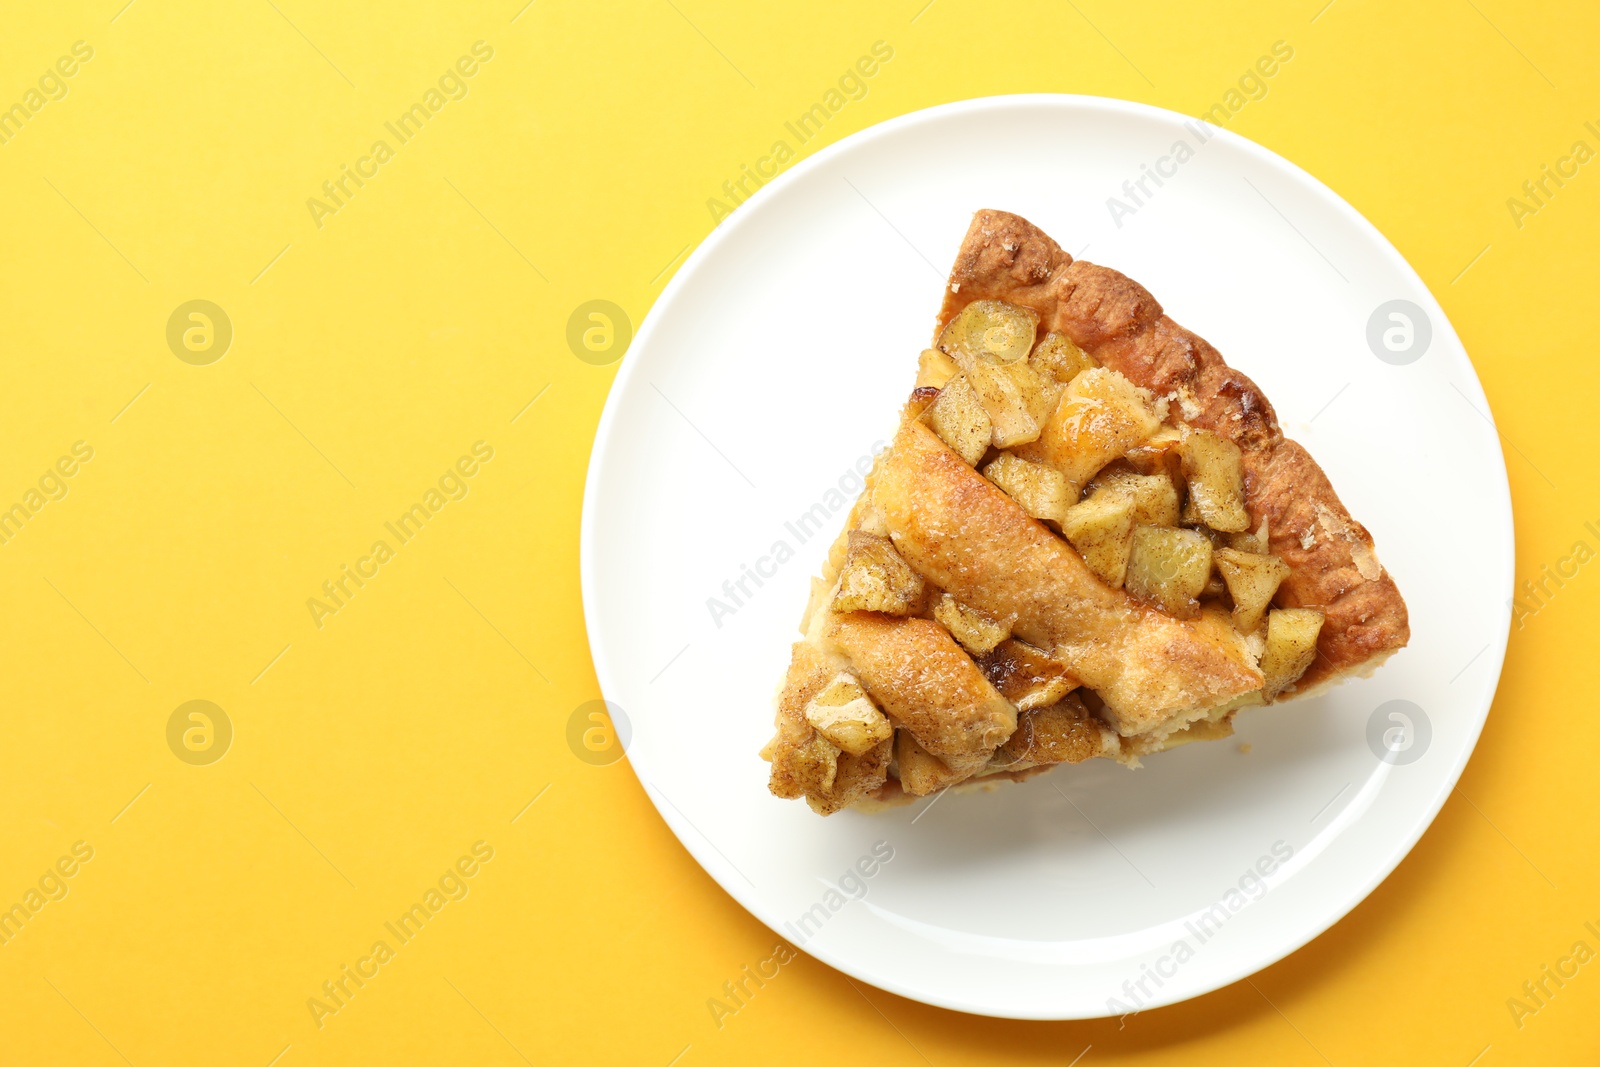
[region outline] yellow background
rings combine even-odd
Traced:
[[[1108,1063],[1588,1063],[1600,1044],[1600,964],[1590,965],[1518,1029],[1505,1003],[1600,920],[1592,634],[1600,576],[1584,569],[1514,633],[1494,712],[1458,792],[1399,871],[1332,931],[1264,973],[1195,1001],[1119,1021],[1032,1025],[959,1016],[879,992],[803,957],[717,1029],[705,1002],[776,941],[702,873],[662,824],[625,762],[591,767],[568,748],[567,719],[599,693],[586,652],[576,568],[582,483],[595,424],[616,368],[580,362],[564,340],[571,311],[591,298],[616,301],[638,325],[673,270],[712,227],[705,202],[878,39],[896,55],[804,153],[886,118],[953,99],[1010,92],[1087,92],[1203,112],[1279,39],[1296,54],[1231,126],[1309,169],[1373,220],[1430,283],[1473,357],[1506,440],[1522,580],[1595,536],[1593,304],[1600,168],[1587,167],[1519,230],[1505,202],[1600,119],[1594,5],[1475,0],[1176,4],[923,2],[760,5],[709,0],[328,5],[296,0],[105,0],[7,6],[0,31],[0,106],[19,99],[79,39],[95,54],[0,152],[0,507],[16,502],[79,439],[96,453],[1,551],[0,907],[17,900],[80,839],[95,855],[0,953],[0,1063],[15,1064],[774,1063]],[[319,1030],[306,1004],[478,840],[495,849],[470,886]],[[495,449],[469,486],[319,630],[305,604],[480,439]],[[479,39],[494,59],[319,230],[305,205]],[[218,303],[234,325],[232,349],[208,367],[180,362],[164,339],[172,310],[196,297]],[[191,698],[223,707],[236,733],[219,763],[187,766],[166,745],[167,718]],[[1441,539],[1480,516],[1430,515]]]

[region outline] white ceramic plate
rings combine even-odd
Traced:
[[[724,890],[789,942],[854,977],[908,997],[962,1011],[1031,1019],[1088,1018],[1172,1003],[1236,981],[1307,943],[1361,901],[1407,854],[1452,789],[1481,731],[1502,665],[1513,576],[1513,532],[1504,460],[1478,379],[1444,314],[1406,261],[1360,214],[1306,172],[1247,140],[1160,109],[1098,98],[1018,95],[943,106],[882,123],[804,161],[764,188],[701,244],[663,293],[630,349],[601,419],[589,472],[582,528],[582,586],[591,647],[602,691],[631,721],[630,761],[669,827]],[[768,794],[761,748],[810,582],[860,485],[853,471],[890,438],[970,213],[983,206],[1016,211],[1084,257],[1127,272],[1264,389],[1288,434],[1308,447],[1375,542],[1411,608],[1412,643],[1371,678],[1280,709],[1243,712],[1235,739],[1158,754],[1137,772],[1097,760],[984,794],[952,794],[886,814],[820,816]],[[1149,167],[1167,174],[1134,202],[1125,189]],[[809,536],[798,520],[809,512],[828,515]],[[1111,196],[1136,209],[1112,217]]]

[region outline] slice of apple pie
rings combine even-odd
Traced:
[[[763,750],[778,797],[803,797],[819,813],[887,805],[956,785],[1023,779],[1058,765],[1102,756],[1136,767],[1141,756],[1191,741],[1227,737],[1239,708],[1288,700],[1373,669],[1408,641],[1407,609],[1365,529],[1349,515],[1313,458],[1282,434],[1266,397],[1207,342],[1173,322],[1147,290],[1116,271],[1076,259],[1018,215],[988,210],[977,213],[960,249],[937,322],[935,347],[925,350],[893,443],[878,459],[812,592],[779,701],[775,735]]]

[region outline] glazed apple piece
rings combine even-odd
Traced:
[[[1061,333],[1051,332],[1041,339],[1028,358],[1029,363],[1038,371],[1060,384],[1066,384],[1083,371],[1099,366],[1098,362]]]
[[[1060,521],[1076,497],[1059,471],[1043,464],[1027,461],[1009,453],[1002,453],[982,470],[983,475],[1013,498],[1032,517],[1043,520]]]
[[[1062,520],[1062,531],[1093,573],[1112,588],[1123,588],[1136,521],[1134,497],[1128,493],[1108,491],[1091,495],[1067,510]]]
[[[953,318],[941,333],[937,347],[965,367],[966,362],[981,360],[992,365],[1012,365],[1025,361],[1033,349],[1037,330],[1038,316],[1032,309],[996,300],[979,300],[969,304]]]
[[[1257,628],[1280,584],[1289,574],[1289,566],[1276,556],[1251,553],[1228,548],[1214,550],[1215,563],[1233,601],[1232,622],[1241,633],[1251,633]]]
[[[1017,730],[995,754],[994,765],[1015,769],[1023,769],[1034,766],[1081,762],[1099,753],[1101,746],[1101,727],[1076,694],[1071,694],[1058,703],[1027,712],[1020,716]]]
[[[1273,609],[1268,615],[1265,650],[1262,655],[1260,668],[1266,679],[1263,696],[1270,702],[1299,680],[1315,659],[1318,638],[1324,621],[1324,614],[1315,608]]]
[[[900,729],[895,732],[894,751],[900,783],[906,793],[913,796],[925,796],[960,781],[965,776],[954,771],[940,759],[927,751],[912,735],[908,730]]]
[[[1180,519],[1179,495],[1170,477],[1164,472],[1146,475],[1124,469],[1119,471],[1103,471],[1091,482],[1088,500],[1107,495],[1126,495],[1131,499],[1133,520],[1138,524],[1160,526],[1177,526]]]
[[[986,654],[1009,635],[1014,616],[998,621],[975,609],[961,603],[954,597],[945,592],[934,610],[934,616],[969,653],[976,657]]]
[[[1069,672],[1064,664],[1031,645],[1016,639],[1005,639],[978,661],[988,680],[1004,698],[1022,712],[1044,707],[1061,700],[1078,687],[1078,680]]]
[[[917,388],[928,387],[942,389],[960,370],[953,360],[937,349],[931,348],[923,351],[919,357],[918,368],[915,384]]]
[[[852,756],[861,756],[892,735],[892,728],[888,720],[870,699],[854,677],[847,672],[841,672],[811,699],[804,710],[805,718],[820,735],[833,745]]]
[[[1125,584],[1128,592],[1179,618],[1194,618],[1199,612],[1198,598],[1205,588],[1212,569],[1212,544],[1203,534],[1189,530],[1139,526],[1134,531]]]
[[[993,424],[980,399],[964,375],[958,375],[942,387],[939,395],[922,416],[935,434],[970,465],[976,466],[988,449],[993,435]]]
[[[925,586],[923,581],[898,554],[889,538],[859,530],[849,532],[845,560],[839,577],[839,589],[831,605],[834,612],[875,611],[895,615],[911,615],[920,610]]]
[[[1207,430],[1189,430],[1182,439],[1182,468],[1188,490],[1188,502],[1184,516],[1185,521],[1199,523],[1221,532],[1242,532],[1249,529],[1250,519],[1244,504],[1241,451],[1233,442]]]
[[[942,331],[937,347],[958,365],[992,421],[992,444],[1000,449],[1035,440],[1053,399],[1050,380],[1028,365],[1027,358],[1034,342],[1038,318],[1033,310],[997,301],[976,301],[961,311]]]
[[[1229,534],[1226,539],[1227,547],[1255,554],[1268,554],[1270,550],[1270,541],[1267,517],[1263,516],[1255,530],[1248,530],[1244,532]]]
[[[1082,488],[1103,467],[1155,433],[1165,417],[1166,401],[1137,386],[1120,373],[1103,367],[1085,370],[1073,378],[1036,440],[1018,453],[1025,458],[1046,463],[1061,472],[1075,491]]]

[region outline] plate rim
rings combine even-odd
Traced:
[[[1493,679],[1479,707],[1471,709],[1467,743],[1399,844],[1372,867],[1373,874],[1343,900],[1262,952],[1241,953],[1235,966],[1224,966],[1193,988],[1152,997],[1136,1010],[1147,1011],[1207,995],[1280,962],[1335,926],[1389,877],[1431,827],[1476,750],[1501,681],[1511,630],[1509,612],[1503,632],[1499,630],[1484,653],[1491,657]],[[863,128],[810,155],[763,185],[738,207],[762,203],[835,157],[857,146],[916,125],[972,111],[1032,107],[1109,112],[1182,124],[1201,120],[1167,108],[1124,99],[1083,94],[1014,93],[962,99],[903,113]],[[1399,250],[1361,211],[1295,162],[1232,130],[1207,123],[1208,130],[1272,168],[1280,168],[1363,229],[1427,299],[1427,307],[1462,350],[1481,406],[1473,404],[1490,424],[1499,461],[1496,484],[1502,507],[1495,509],[1506,545],[1503,590],[1508,600],[1515,594],[1515,520],[1505,456],[1494,415],[1471,356],[1428,284]],[[624,359],[610,386],[590,450],[584,482],[579,535],[579,576],[586,639],[602,697],[615,674],[610,657],[597,640],[598,621],[592,607],[598,603],[597,530],[592,504],[609,463],[622,396],[631,387],[638,362]],[[935,1007],[986,1017],[1033,1021],[1070,1021],[1113,1017],[1110,1011],[1010,1011],[912,987],[826,945],[809,944],[800,950],[836,969],[889,992]],[[629,756],[628,765],[651,804],[685,850],[740,907],[782,937],[781,923],[751,899],[714,850],[690,842],[701,834],[652,790]],[[629,349],[643,346],[653,335],[659,309],[670,306],[701,264],[757,213],[737,209],[708,233],[670,278],[635,333]]]

